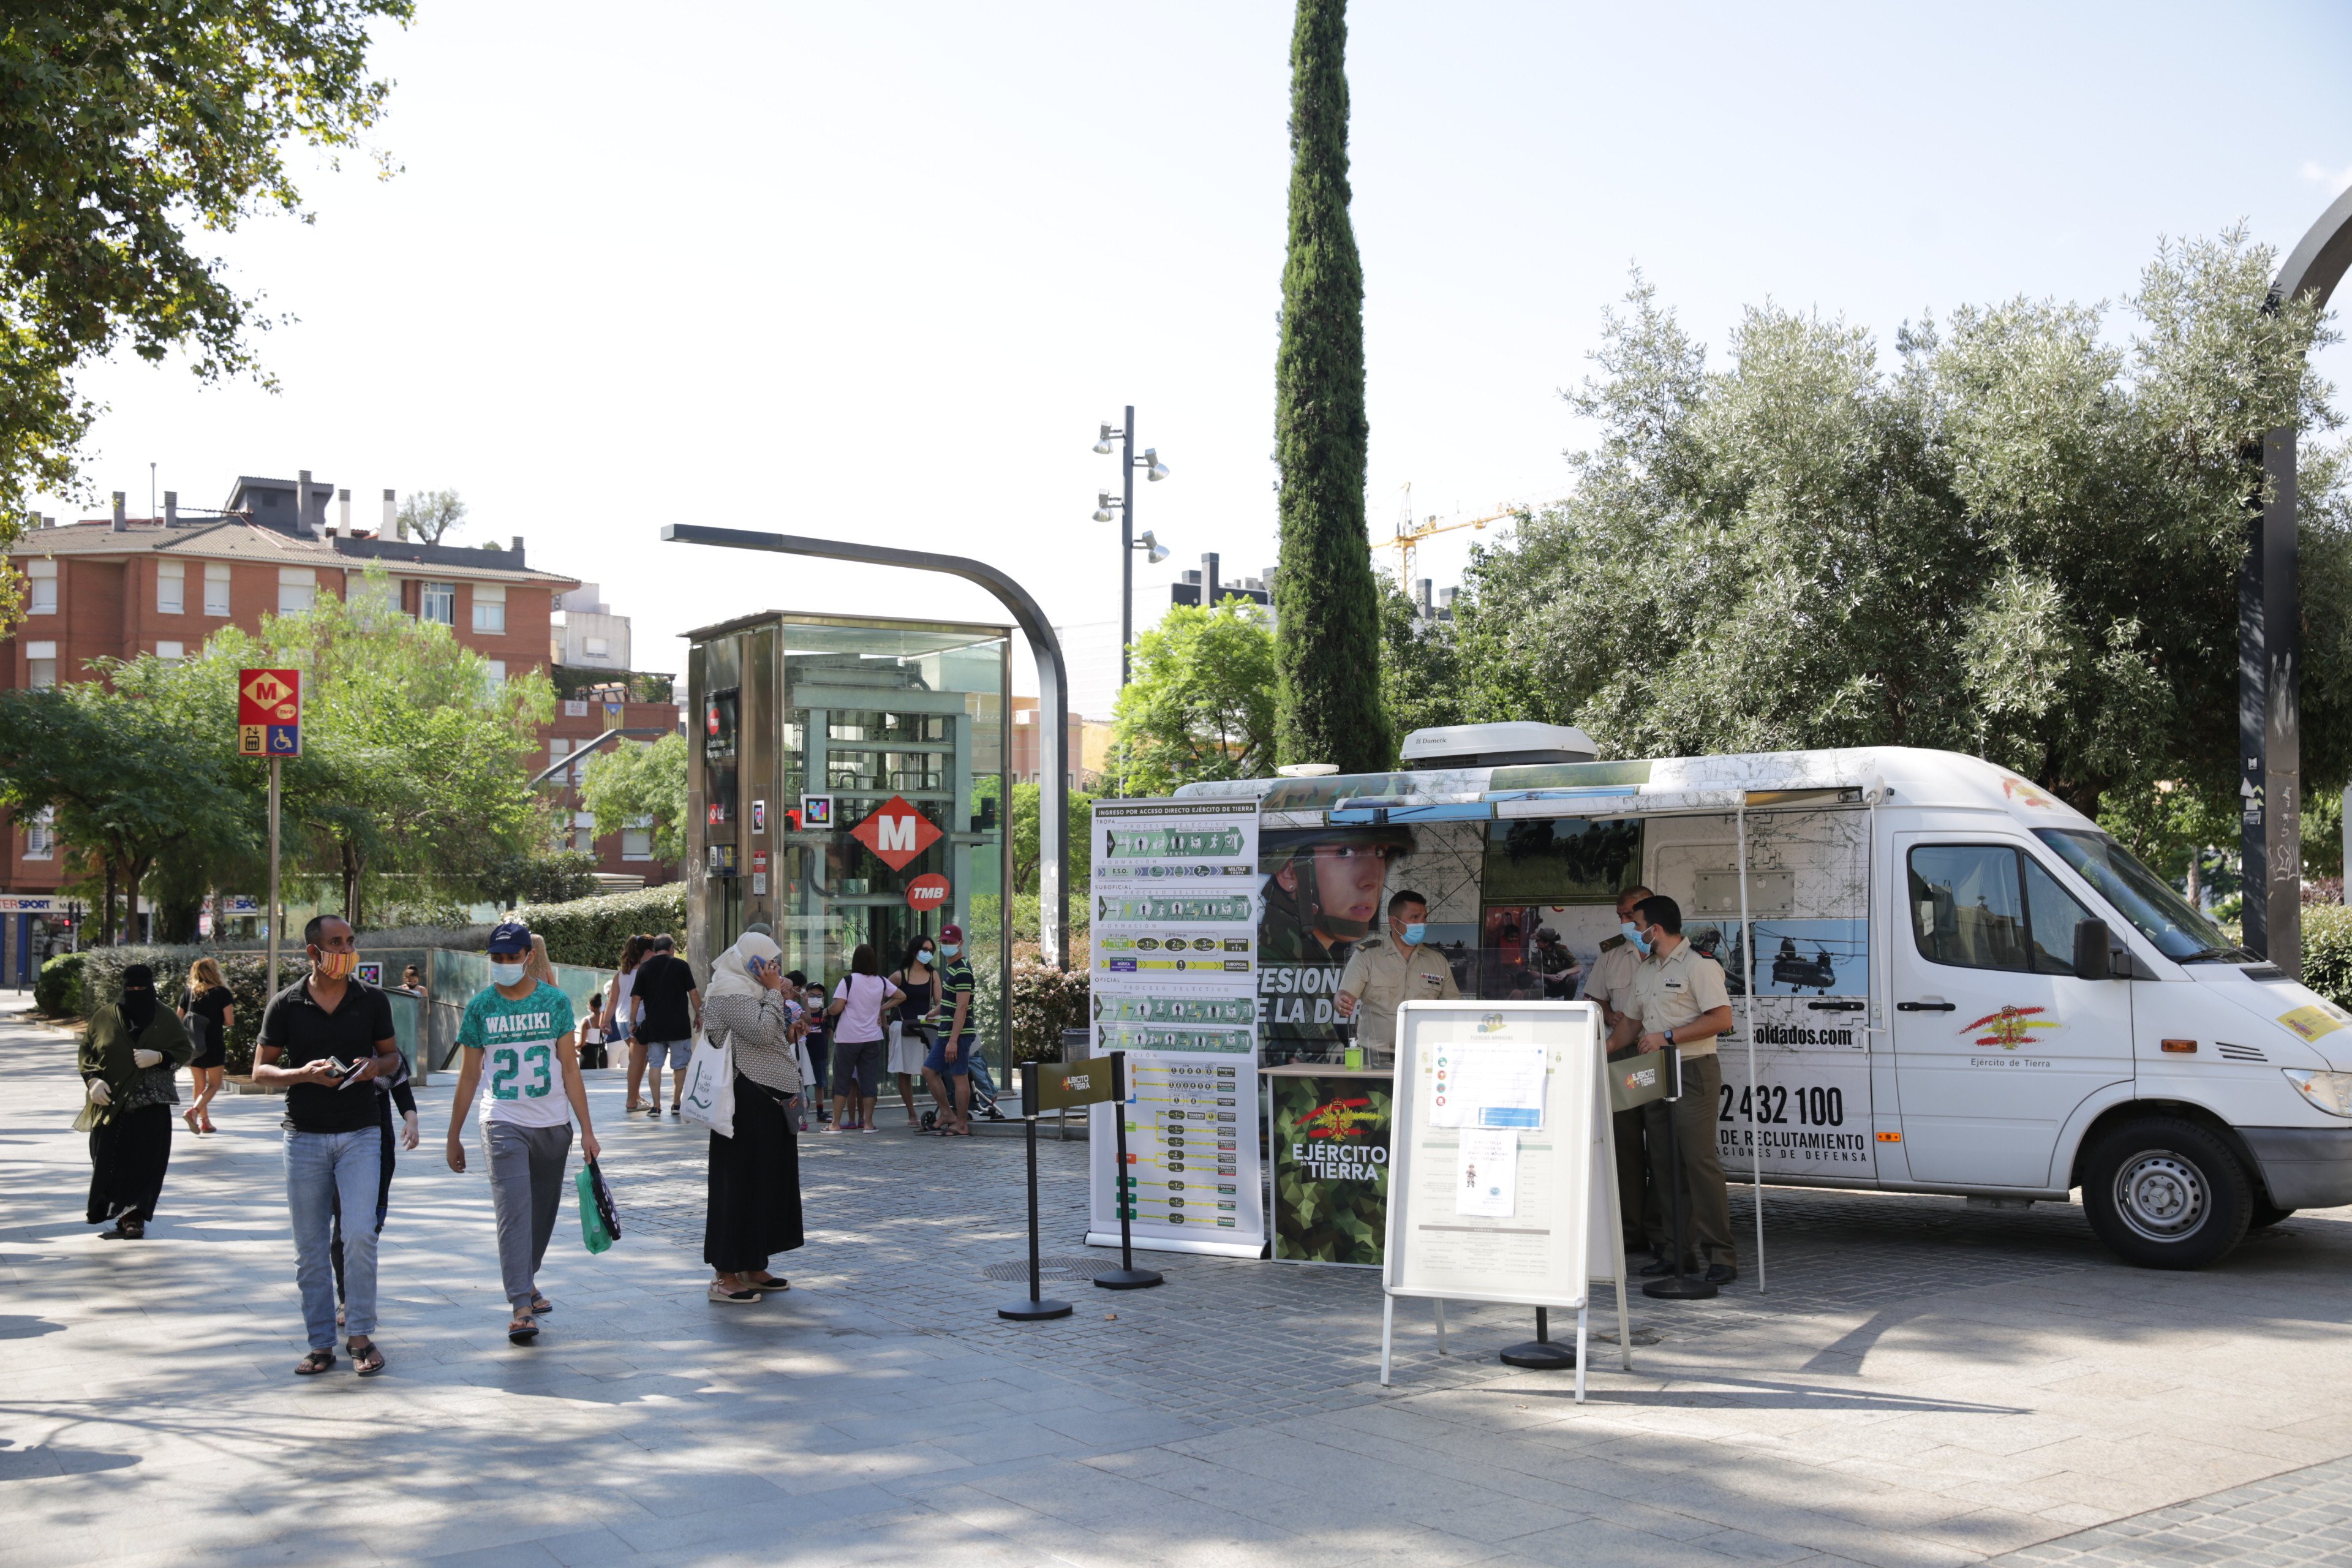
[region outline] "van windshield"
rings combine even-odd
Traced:
[[[2050,847],[2168,958],[2182,963],[2204,962],[2243,963],[2258,962],[2255,955],[2235,945],[2221,929],[2111,837],[2093,832],[2037,828],[2034,835]]]

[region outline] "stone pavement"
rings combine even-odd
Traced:
[[[1505,1369],[1491,1352],[1529,1331],[1523,1312],[1455,1309],[1452,1357],[1436,1356],[1423,1310],[1402,1308],[1395,1386],[1376,1385],[1380,1291],[1368,1272],[1174,1257],[1162,1289],[1114,1295],[1085,1285],[1083,1142],[1042,1144],[1046,1243],[1076,1318],[1015,1326],[992,1315],[1024,1252],[1019,1141],[812,1135],[801,1145],[811,1245],[784,1262],[796,1288],[751,1309],[701,1299],[699,1135],[619,1113],[619,1074],[590,1075],[625,1235],[611,1253],[586,1255],[569,1205],[541,1285],[558,1304],[535,1348],[506,1344],[484,1180],[440,1165],[449,1078],[425,1092],[425,1148],[403,1157],[383,1252],[383,1377],[293,1378],[300,1344],[271,1098],[224,1099],[215,1138],[178,1140],[162,1214],[145,1243],[101,1243],[79,1219],[87,1174],[66,1033],[0,1021],[0,1568],[94,1562],[897,1563],[1242,1565],[1608,1563],[2343,1561],[2351,1513],[2350,1213],[2295,1216],[2203,1275],[2132,1271],[2099,1252],[2072,1207],[1982,1213],[1950,1199],[1767,1191],[1769,1293],[1748,1278],[1714,1303],[1636,1303],[1636,1373],[1600,1351],[1583,1407],[1560,1376]]]

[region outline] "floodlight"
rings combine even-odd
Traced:
[[[1170,469],[1157,458],[1156,448],[1147,448],[1143,455],[1144,464],[1147,468],[1147,477],[1150,481],[1156,482],[1169,477]]]
[[[1098,441],[1092,449],[1096,454],[1108,455],[1113,450],[1111,443],[1113,429],[1109,423],[1101,424]]]

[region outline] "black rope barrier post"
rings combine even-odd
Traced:
[[[1015,1321],[1035,1321],[1068,1317],[1075,1309],[1066,1301],[1042,1299],[1040,1260],[1036,1120],[1039,1098],[1038,1064],[1023,1064],[1022,1103],[1027,1153],[1029,1297],[998,1308],[999,1318]]]
[[[1688,1237],[1684,1189],[1684,1174],[1679,1159],[1678,1135],[1674,1107],[1680,1103],[1685,1093],[1680,1052],[1668,1046],[1667,1054],[1671,1057],[1674,1092],[1666,1098],[1666,1141],[1672,1215],[1675,1274],[1644,1283],[1643,1294],[1654,1299],[1693,1300],[1713,1299],[1718,1295],[1717,1287],[1686,1272]]]
[[[1092,1282],[1098,1288],[1118,1290],[1142,1289],[1162,1284],[1165,1277],[1158,1270],[1135,1268],[1131,1245],[1132,1184],[1129,1175],[1125,1126],[1127,1097],[1125,1051],[1109,1052],[1112,1079],[1111,1105],[1116,1131],[1115,1201],[1118,1211],[1121,1243],[1121,1268],[1097,1275]]]

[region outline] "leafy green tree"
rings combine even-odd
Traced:
[[[1041,860],[1040,784],[1016,782],[1013,786],[1013,804],[1010,816],[1013,860],[1013,888],[1016,895],[1038,895]],[[1074,789],[1068,793],[1067,883],[1072,894],[1084,893],[1090,882],[1091,857],[1090,852],[1091,814],[1097,795]],[[974,791],[976,802],[998,799],[997,779],[992,776],[978,783]]]
[[[518,890],[516,861],[542,857],[555,836],[551,811],[523,784],[538,745],[536,729],[554,712],[551,686],[538,670],[494,682],[484,659],[457,642],[447,627],[403,614],[383,574],[373,570],[346,600],[324,596],[308,613],[266,619],[257,636],[227,627],[209,639],[199,660],[231,684],[239,667],[290,665],[305,671],[303,755],[283,764],[288,828],[309,836],[311,864],[341,883],[346,915],[360,923],[379,879],[396,876],[417,892],[445,891],[483,896]]]
[[[2138,331],[2117,345],[2100,310],[2020,300],[1903,330],[1889,370],[1863,329],[1769,307],[1747,311],[1719,370],[1637,279],[1626,314],[1610,316],[1595,376],[1570,398],[1600,428],[1600,445],[1571,458],[1579,484],[1567,504],[1525,521],[1511,546],[1474,553],[1454,636],[1465,720],[1531,718],[1581,724],[1611,755],[1653,755],[1888,743],[1951,748],[2005,763],[2095,816],[2106,795],[2170,780],[2206,802],[2235,799],[2237,569],[2244,550],[2249,444],[2275,426],[2323,432],[2338,422],[2305,353],[2330,337],[2305,304],[2264,308],[2274,255],[2236,233],[2159,250],[2128,303]],[[2323,448],[2305,465],[2302,490],[2304,758],[2315,789],[2352,771],[2352,525],[2340,449]]]
[[[439,544],[466,522],[468,507],[454,489],[414,492],[400,502],[396,517],[409,536],[429,545]]]
[[[355,147],[383,110],[389,85],[371,79],[365,58],[372,24],[410,18],[412,0],[205,0],[183,5],[99,5],[73,0],[13,0],[0,30],[0,546],[12,540],[28,492],[69,490],[78,480],[75,454],[95,410],[74,388],[74,372],[124,344],[152,363],[181,350],[205,381],[255,369],[247,332],[257,302],[225,279],[225,263],[189,249],[191,231],[226,232],[259,210],[301,211],[285,153],[298,140],[334,153]]]
[[[1276,459],[1280,473],[1280,568],[1275,588],[1279,627],[1277,700],[1279,760],[1285,763],[1333,763],[1343,772],[1379,771],[1390,762],[1390,743],[1380,696],[1381,610],[1366,530],[1364,498],[1368,441],[1362,331],[1362,277],[1349,216],[1345,0],[1297,0],[1292,53],[1291,176],[1280,339],[1276,365]]]
[[[650,743],[621,740],[613,750],[592,756],[583,769],[582,792],[587,808],[594,814],[596,833],[608,836],[644,822],[651,825],[653,853],[657,859],[677,863],[686,856],[688,749],[683,735],[671,732]]]
[[[243,817],[229,757],[231,740],[215,748],[193,743],[170,707],[93,681],[0,693],[0,804],[16,816],[48,810],[62,839],[98,858],[110,883],[101,937],[114,940],[112,885],[127,889],[130,922],[135,929],[140,885],[158,858],[178,841],[216,834]],[[150,655],[126,668],[149,683],[165,679],[165,668]]]
[[[1173,605],[1159,626],[1138,636],[1131,682],[1118,694],[1112,751],[1123,795],[1161,795],[1192,780],[1261,777],[1272,767],[1276,722],[1276,646],[1262,608],[1245,600],[1232,596],[1213,608]]]
[[[1463,698],[1460,658],[1455,647],[1454,625],[1448,620],[1423,621],[1412,600],[1391,584],[1381,595],[1381,692],[1392,741],[1398,744],[1414,730],[1461,722]]]

